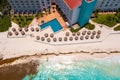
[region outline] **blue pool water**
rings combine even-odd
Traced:
[[[54,64],[49,65],[47,64],[43,64],[38,67],[38,71],[37,74],[33,75],[27,75],[22,79],[25,80],[120,80],[120,63],[116,62],[118,60],[111,62],[109,60],[103,61],[86,60],[83,61],[76,62],[69,64],[56,64],[52,65]]]
[[[56,20],[58,19],[54,19],[46,23],[44,23],[39,27],[42,29],[44,29],[50,26],[53,31],[53,32],[57,32],[61,30],[62,28],[62,27],[58,21]]]

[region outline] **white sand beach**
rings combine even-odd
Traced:
[[[103,52],[116,51],[120,51],[120,42],[119,44],[120,38],[120,34],[114,34],[107,37],[104,41],[95,43],[88,43],[80,44],[68,45],[64,45],[56,46],[47,44],[39,43],[34,42],[34,40],[28,37],[26,38],[8,38],[6,37],[7,33],[7,32],[3,33],[0,33],[0,54],[2,54],[4,59],[8,58],[21,56],[26,55],[40,54],[53,53],[57,53],[55,54],[62,53],[77,52],[84,51],[92,53],[93,52]]]
[[[89,53],[87,54],[94,53],[107,53],[111,52],[111,51],[115,53],[116,50],[118,54],[120,51],[120,36],[119,31],[117,32],[113,32],[113,31],[108,29],[106,32],[106,28],[104,28],[102,29],[104,33],[108,33],[108,32],[112,34],[106,36],[104,40],[98,42],[84,43],[80,43],[64,45],[55,45],[45,44],[40,42],[36,42],[34,38],[32,38],[29,36],[28,36],[24,38],[8,38],[7,35],[8,32],[4,32],[0,33],[0,56],[4,59],[15,57],[23,56],[26,55],[43,54],[49,54],[53,53],[57,54],[64,53]],[[99,28],[99,25],[94,23],[98,28]],[[40,33],[30,32],[31,33],[39,34]],[[17,27],[19,27],[15,24],[12,24]],[[57,36],[60,33],[56,33]],[[48,29],[44,30],[47,31],[47,30]],[[103,36],[105,35],[103,34],[102,34]]]

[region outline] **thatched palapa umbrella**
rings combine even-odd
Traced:
[[[73,32],[72,35],[75,36],[77,34]]]
[[[89,38],[88,34],[86,37],[85,35],[85,39],[89,39]]]
[[[45,33],[44,36],[47,37],[48,37],[48,33]]]
[[[87,34],[90,35],[91,33],[91,31],[88,31]]]
[[[95,35],[96,33],[96,31],[93,31],[92,34]]]
[[[78,40],[78,37],[76,35],[75,40]]]
[[[41,37],[41,41],[45,41],[45,38],[43,37]]]
[[[59,37],[59,41],[62,41],[62,37]]]
[[[80,34],[80,32],[77,32],[78,37]]]
[[[53,41],[56,42],[58,40],[55,38],[53,38]]]
[[[23,29],[19,27],[18,29],[21,33],[22,30]]]
[[[51,41],[49,37],[47,40],[47,42],[50,42]]]
[[[20,34],[16,31],[15,34],[16,35]]]
[[[64,41],[67,41],[67,37],[64,37]]]
[[[73,39],[73,37],[70,37],[69,40],[72,41]]]
[[[20,32],[22,33],[20,34],[25,35],[25,32],[23,31]]]
[[[99,33],[97,36],[96,34],[96,38],[99,39],[100,37]]]
[[[84,38],[85,37],[81,36],[80,39],[83,40]]]
[[[94,35],[91,35],[91,39],[94,39]]]
[[[85,35],[86,33],[86,31],[84,31],[83,30],[82,35]]]
[[[101,31],[99,30],[98,29],[97,34],[101,34]]]
[[[70,35],[69,32],[66,32],[65,35],[68,36]]]
[[[50,36],[52,39],[54,36],[54,34],[51,33]]]
[[[15,32],[16,30],[16,28],[12,28],[12,31]]]
[[[36,39],[39,40],[40,40],[40,36],[36,36]]]
[[[39,32],[39,28],[38,27],[34,29],[36,29],[36,32]]]
[[[28,27],[25,27],[24,29],[27,33],[28,31]]]
[[[31,27],[31,31],[34,31],[34,29],[35,28]]]
[[[8,35],[11,36],[12,36],[12,32],[8,32]]]

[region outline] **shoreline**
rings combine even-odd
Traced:
[[[97,53],[90,53],[81,51],[83,52],[79,53],[81,52],[71,53],[73,52],[69,53],[66,53],[62,54],[64,53],[58,54],[53,53],[49,54],[40,54],[28,55],[16,57],[8,58],[9,59],[4,59],[2,60],[1,58],[0,63],[0,67],[8,66],[13,65],[25,63],[32,61],[34,61],[38,62],[39,65],[41,61],[42,63],[46,62],[49,62],[49,59],[55,58],[55,60],[57,60],[61,62],[63,58],[67,58],[65,60],[67,59],[75,61],[83,60],[92,59],[98,60],[101,59],[102,60],[104,58],[111,57],[112,58],[114,56],[120,56],[120,53],[106,53],[108,52],[104,53],[99,53],[101,52]],[[59,59],[56,58],[59,57]],[[54,61],[53,59],[52,61]]]
[[[33,75],[33,77],[35,73],[36,74],[38,69],[40,65],[61,65],[57,68],[61,69],[65,67],[61,67],[66,65],[68,64],[75,63],[81,61],[87,60],[90,61],[88,60],[102,61],[104,63],[108,62],[112,61],[116,63],[116,61],[120,63],[120,53],[114,53],[110,54],[104,53],[96,53],[92,54],[88,53],[71,53],[69,54],[60,54],[54,55],[56,54],[49,55],[51,54],[37,55],[32,55],[30,56],[28,55],[16,58],[14,61],[9,63],[0,65],[0,75],[1,73],[0,77],[4,80],[14,80],[15,78],[15,77],[19,80],[23,79],[26,75]],[[16,72],[16,74],[13,73]],[[12,59],[14,59],[13,57]],[[4,74],[3,72],[4,70]],[[104,61],[105,59],[105,62]]]
[[[17,80],[15,79],[19,80],[23,80],[21,79],[27,75],[32,75],[37,73],[37,69],[38,63],[35,61],[31,61],[29,62],[21,63],[7,66],[1,67],[0,68],[0,79],[3,80]]]

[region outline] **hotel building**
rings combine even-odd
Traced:
[[[97,3],[96,7],[94,8],[96,9],[100,9],[102,11],[115,11],[120,8],[120,0],[98,0]]]
[[[50,8],[51,4],[51,0],[8,0],[8,1],[15,13],[17,12],[22,13],[20,12],[27,13],[25,12],[32,13],[40,12],[45,9]]]
[[[88,21],[96,4],[97,0],[74,0],[76,1],[72,0],[8,0],[9,4],[10,4],[14,11],[15,12],[20,12],[27,13],[25,12],[31,13],[31,12],[33,13],[40,12],[44,10],[46,10],[51,7],[51,4],[54,3],[59,7],[64,16],[67,20],[67,22],[71,25],[76,24],[74,23],[78,23],[81,27],[85,25]]]
[[[62,12],[64,17],[66,18],[68,23],[71,25],[75,24],[76,23],[77,23],[82,27],[88,22],[93,10],[94,10],[94,8],[96,4],[97,0],[74,0],[76,1],[72,0],[8,0],[9,4],[10,4],[14,11],[14,12],[18,12],[22,13],[20,12],[27,13],[25,12],[31,13],[31,12],[33,13],[40,12],[44,10],[46,10],[51,7],[52,3],[56,4],[59,8],[61,12]]]

